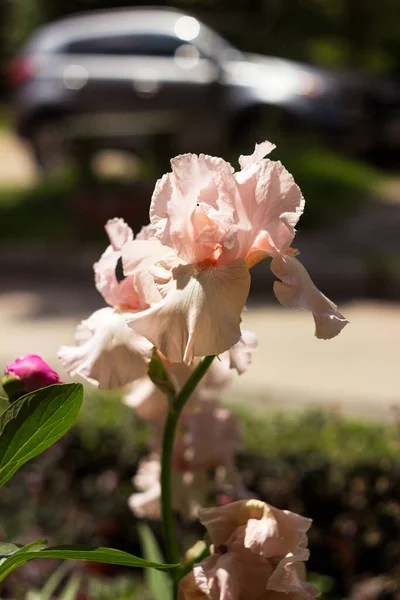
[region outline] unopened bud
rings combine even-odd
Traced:
[[[152,382],[164,393],[169,397],[174,396],[176,392],[174,386],[167,369],[165,362],[159,353],[156,348],[153,348],[152,357],[148,369],[148,375]]]
[[[14,401],[23,395],[37,389],[61,382],[59,375],[38,355],[30,354],[19,358],[6,365],[5,373],[2,379],[2,385],[10,401]]]

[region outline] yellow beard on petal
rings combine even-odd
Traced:
[[[250,269],[257,264],[262,260],[267,258],[271,256],[266,252],[261,250],[257,250],[251,251],[251,249],[246,259],[246,263],[248,268]]]

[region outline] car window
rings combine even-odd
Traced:
[[[122,55],[145,56],[173,57],[178,49],[182,44],[182,40],[174,36],[162,34],[131,34],[127,35],[114,35],[77,40],[69,43],[64,52],[71,54]]]

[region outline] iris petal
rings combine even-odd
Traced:
[[[241,314],[250,288],[250,275],[245,262],[239,260],[225,265],[215,266],[193,265],[180,265],[171,269],[167,280],[168,268],[164,263],[162,276],[159,269],[154,274],[156,283],[164,299],[146,311],[132,315],[129,319],[136,331],[144,335],[172,362],[185,362],[190,364],[195,357],[223,353],[239,341],[241,334],[240,330]]]

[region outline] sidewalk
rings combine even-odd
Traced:
[[[318,405],[338,409],[344,414],[388,420],[392,418],[392,406],[400,403],[399,349],[400,329],[400,305],[358,301],[351,304],[340,305],[340,309],[350,322],[336,339],[326,341],[316,339],[313,334],[313,319],[306,311],[290,310],[272,306],[253,308],[246,313],[243,320],[243,326],[256,332],[259,340],[259,349],[254,355],[252,367],[247,376],[237,379],[232,400],[243,401],[247,393],[256,407],[300,408]]]
[[[383,303],[359,302],[340,306],[340,309],[351,322],[338,337],[330,341],[317,340],[313,335],[313,320],[308,312],[284,309],[277,304],[262,304],[261,296],[258,306],[251,306],[244,316],[243,327],[255,331],[259,340],[259,349],[254,353],[253,364],[248,374],[236,378],[226,397],[228,401],[245,402],[257,409],[267,410],[271,408],[296,409],[318,405],[341,410],[345,414],[357,415],[368,418],[391,419],[391,405],[400,402],[399,368],[400,306]],[[28,352],[42,354],[54,367],[58,368],[56,355],[59,344],[71,344],[76,324],[102,305],[102,300],[90,283],[76,286],[36,282],[26,285],[22,282],[8,286],[9,291],[0,296],[0,321],[2,325],[2,344],[0,350],[0,367],[17,356]]]

